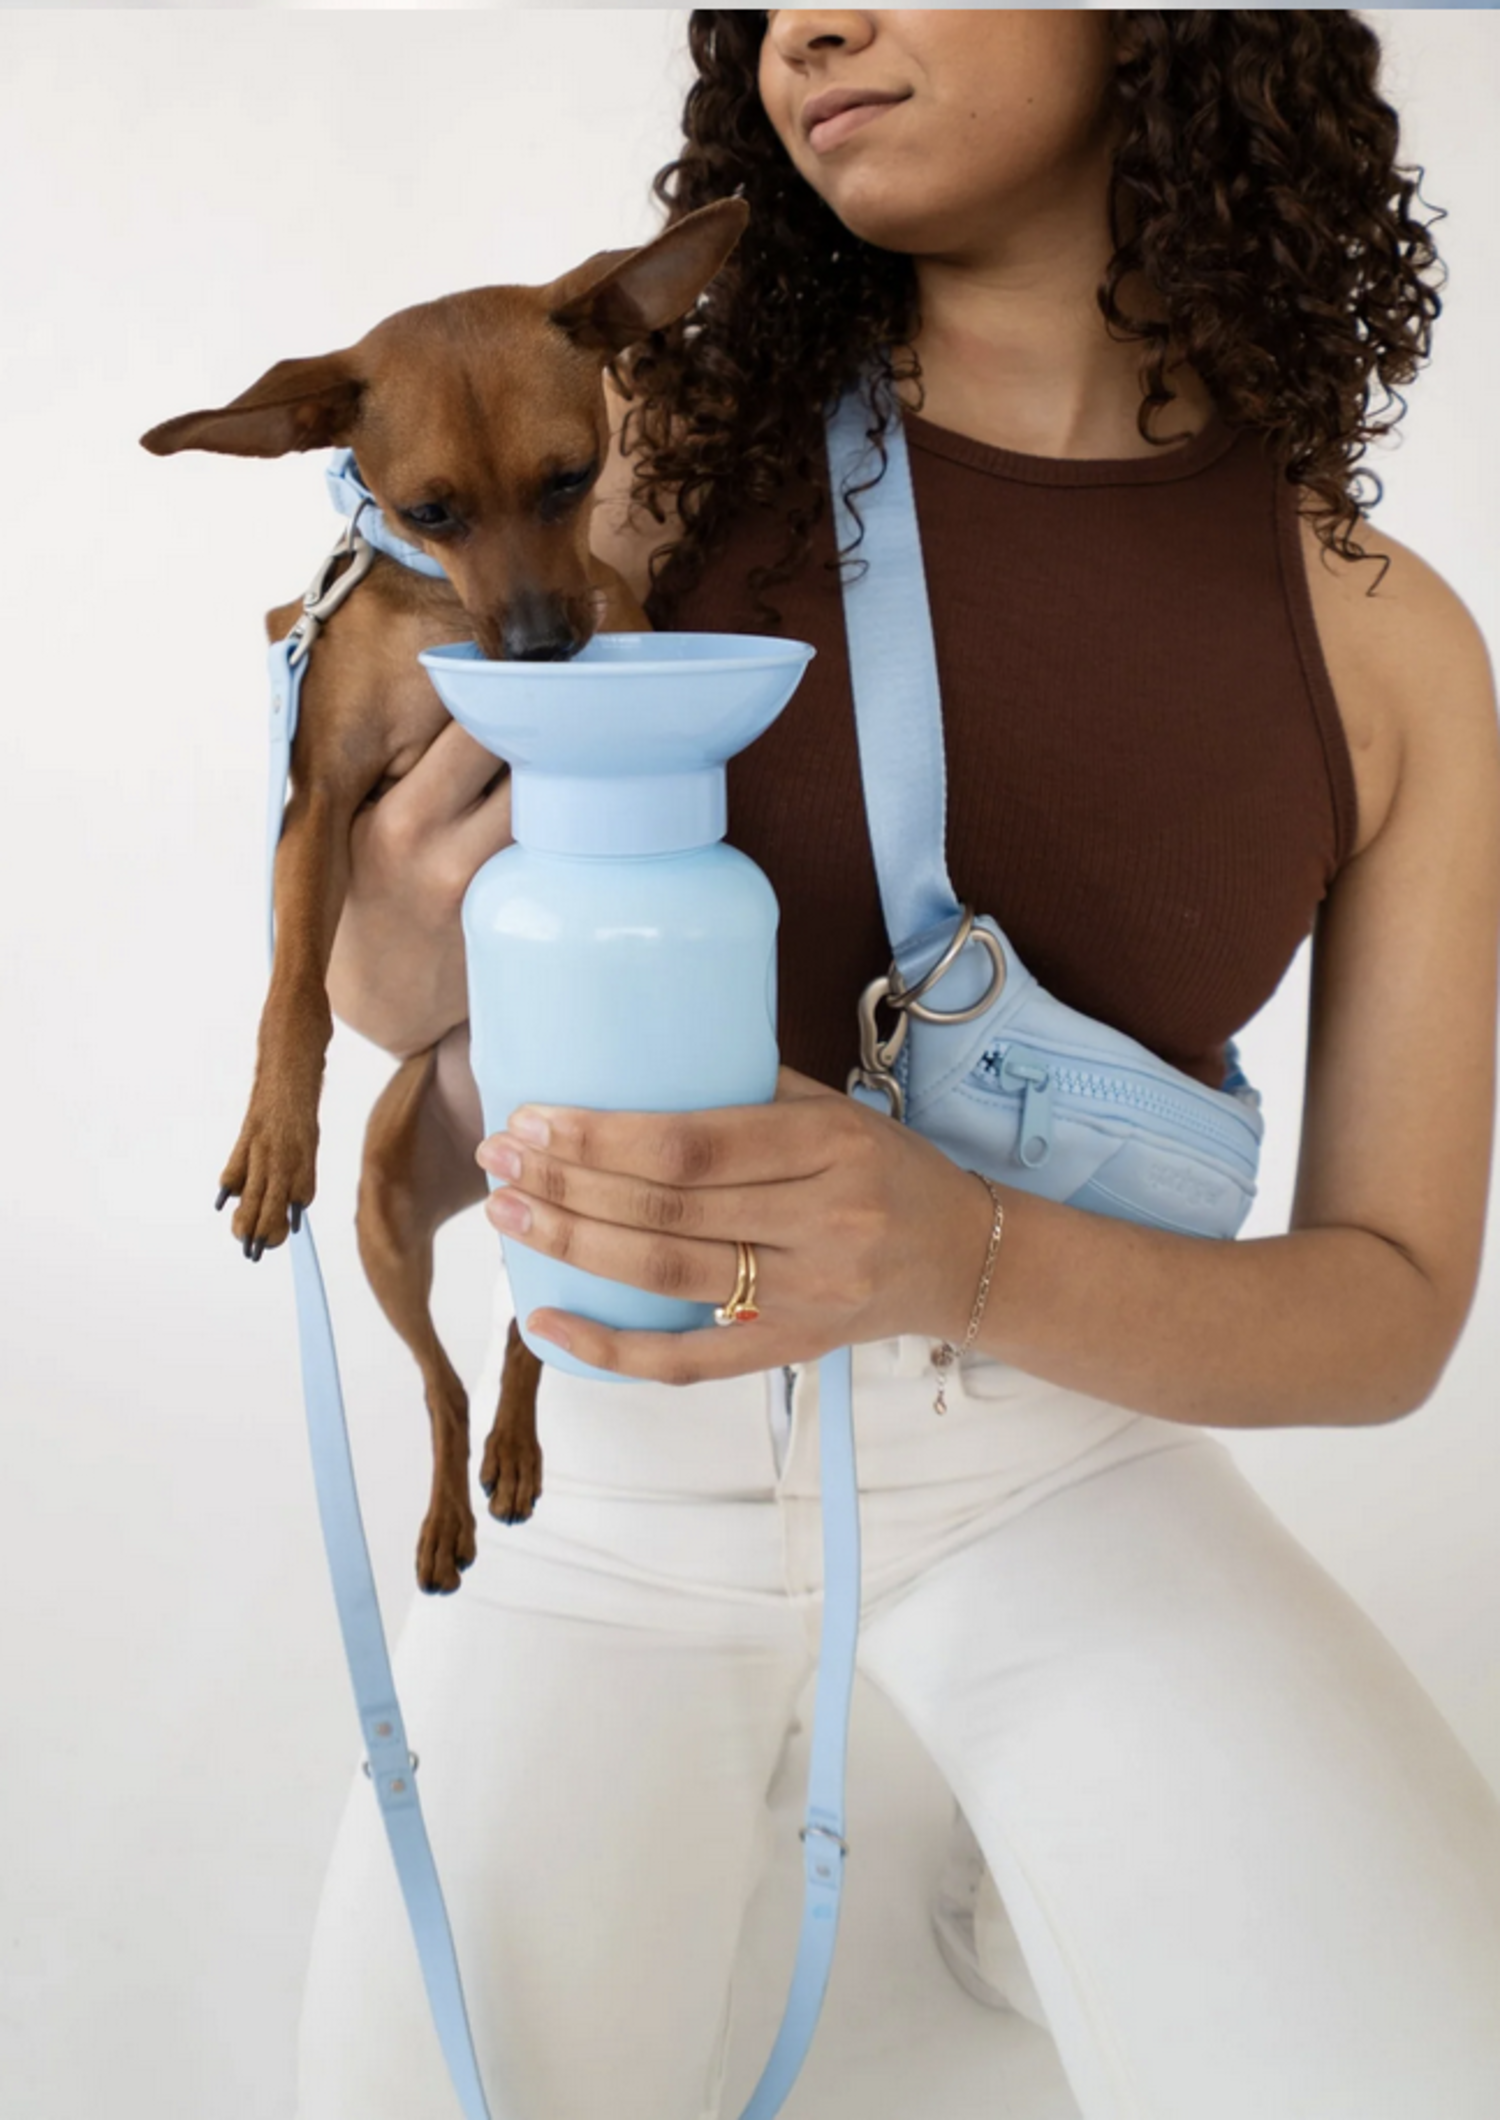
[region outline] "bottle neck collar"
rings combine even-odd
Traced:
[[[722,840],[727,828],[727,775],[722,765],[670,774],[598,777],[548,773],[532,768],[513,768],[512,831],[517,842],[530,850],[560,855],[645,856],[689,851]]]

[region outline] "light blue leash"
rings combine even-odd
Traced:
[[[410,1918],[437,2032],[467,2120],[491,2120],[475,2057],[450,1926],[415,1785],[416,1756],[410,1751],[398,1701],[359,1507],[331,1321],[309,1217],[305,1209],[289,1239],[314,1480],[338,1616],[367,1755],[365,1766],[377,1797]],[[362,533],[371,510],[348,509],[350,528],[306,595],[302,620],[268,651],[271,693],[267,869],[269,940],[274,955],[274,859],[282,825],[293,744],[308,653],[322,623],[370,568],[376,541]],[[329,588],[334,561],[348,552],[353,556],[342,577]]]
[[[416,1789],[417,1760],[407,1744],[358,1504],[331,1322],[309,1218],[304,1210],[289,1240],[315,1487],[339,1620],[372,1780],[400,1882],[438,2035],[466,2120],[491,2120],[475,2054],[450,1925]],[[851,1352],[843,1347],[819,1363],[825,1595],[803,1841],[805,1891],[803,1920],[784,2020],[741,2120],[773,2120],[801,2069],[821,2011],[834,1954],[845,1856],[844,1782],[859,1610],[860,1545],[853,1435]],[[352,452],[343,451],[328,466],[329,489],[350,526],[306,594],[303,615],[286,638],[268,650],[271,691],[267,863],[268,940],[274,953],[274,861],[284,815],[292,751],[308,654],[322,624],[369,569],[375,549],[430,576],[442,574],[436,563],[391,532],[355,473]],[[347,554],[351,562],[334,582],[334,566]]]

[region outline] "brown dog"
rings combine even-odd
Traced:
[[[331,615],[310,657],[293,748],[290,795],[274,867],[276,944],[249,1108],[221,1181],[220,1201],[238,1195],[232,1231],[252,1259],[283,1242],[314,1194],[319,1092],[333,1021],[325,980],[348,880],[351,821],[418,761],[449,718],[416,658],[428,646],[473,638],[488,658],[562,659],[576,654],[597,630],[647,630],[647,621],[620,576],[589,550],[590,496],[610,446],[603,371],[626,348],[685,314],[728,257],[749,216],[741,200],[706,205],[640,249],[599,253],[548,286],[475,289],[393,314],[352,347],[324,357],[281,361],[230,405],[169,420],[141,438],[155,455],[190,449],[264,457],[321,447],[349,447],[390,528],[440,563],[444,579],[427,578],[378,553],[366,579]],[[422,1370],[434,1446],[433,1490],[417,1549],[417,1579],[423,1590],[453,1592],[477,1550],[469,1495],[468,1396],[436,1336],[429,1309],[434,1233],[453,1213],[485,1197],[486,1181],[436,1088],[439,1063],[467,1067],[467,1025],[458,1025],[434,1046],[405,1060],[377,1102],[367,1128],[356,1221],[361,1258],[377,1297]],[[540,1366],[511,1322],[500,1399],[480,1468],[492,1515],[509,1522],[528,1518],[542,1487],[535,1409]],[[268,637],[281,640],[302,612],[298,601],[267,614]]]

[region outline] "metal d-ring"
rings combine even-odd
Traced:
[[[957,1024],[972,1020],[990,1006],[1003,989],[1006,977],[1006,963],[1002,945],[989,929],[976,926],[973,907],[965,904],[957,933],[934,966],[911,988],[903,987],[896,963],[892,963],[886,999],[894,1009],[935,1024]],[[941,978],[971,938],[979,941],[989,951],[993,968],[991,980],[982,996],[969,1007],[944,1012],[924,1005],[919,998]]]
[[[847,1841],[830,1827],[817,1822],[813,1822],[799,1827],[799,1838],[805,1843],[809,1832],[820,1834],[835,1844],[843,1855],[847,1856],[849,1852]]]
[[[414,1773],[420,1765],[420,1759],[418,1753],[408,1749],[409,1771]],[[368,1759],[361,1761],[361,1768],[366,1777],[373,1780],[373,1773],[370,1763]]]

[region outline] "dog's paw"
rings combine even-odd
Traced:
[[[314,1197],[318,1132],[315,1123],[267,1123],[251,1112],[221,1176],[216,1206],[221,1209],[232,1196],[240,1201],[230,1225],[247,1258],[258,1260],[266,1249],[281,1245],[300,1224],[301,1213]]]
[[[419,1587],[429,1594],[450,1594],[460,1587],[462,1572],[477,1558],[476,1520],[467,1498],[459,1499],[443,1496],[433,1502],[421,1528],[416,1555],[416,1570]]]
[[[518,1437],[496,1426],[487,1439],[480,1470],[480,1485],[489,1498],[489,1514],[502,1522],[520,1522],[528,1520],[542,1491],[542,1451],[533,1433]]]

